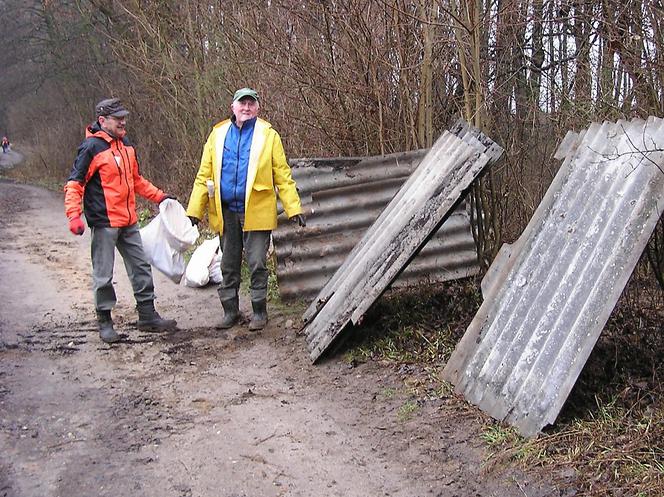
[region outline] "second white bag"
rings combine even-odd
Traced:
[[[192,226],[183,208],[176,200],[167,199],[160,203],[160,213],[147,225],[140,229],[144,252],[149,263],[163,273],[173,281],[179,283],[185,271],[184,251],[193,245],[199,236],[197,226]]]
[[[186,268],[184,282],[185,285],[191,287],[202,287],[208,284],[211,279],[211,267],[217,258],[216,257],[219,247],[219,238],[206,240],[194,251]]]

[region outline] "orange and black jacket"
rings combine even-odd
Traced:
[[[112,137],[100,128],[97,122],[86,129],[86,138],[79,147],[72,171],[65,186],[65,212],[68,219],[81,215],[81,200],[83,200],[83,211],[89,226],[100,227],[127,227],[137,222],[135,193],[155,202],[163,200],[164,192],[140,175],[135,149],[124,138],[120,140]]]

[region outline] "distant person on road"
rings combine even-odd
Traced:
[[[219,328],[230,328],[239,321],[239,291],[243,250],[250,270],[250,292],[253,314],[249,327],[250,331],[263,329],[267,323],[267,286],[268,282],[267,257],[271,233],[277,226],[277,204],[276,187],[287,217],[305,227],[300,200],[285,154],[280,136],[268,122],[257,117],[260,108],[259,97],[256,91],[250,88],[242,88],[235,92],[230,108],[233,115],[214,126],[204,146],[199,169],[195,179],[187,210],[193,224],[197,224],[207,211],[210,228],[219,233],[222,252],[221,264],[222,282],[218,291],[224,315]]]
[[[7,153],[8,152],[10,147],[10,143],[7,137],[8,136],[3,136],[2,141],[2,147],[3,153]]]
[[[137,222],[135,192],[157,204],[171,197],[140,175],[135,149],[125,137],[128,112],[117,97],[100,101],[95,107],[96,121],[86,128],[86,137],[79,147],[71,173],[65,186],[65,210],[71,233],[81,236],[86,229],[80,215],[84,212],[87,223],[91,230],[91,249],[94,299],[101,340],[107,343],[117,342],[120,338],[114,330],[111,311],[117,302],[113,283],[114,256],[116,247],[123,259],[126,270],[132,285],[139,318],[138,330],[160,332],[174,328],[177,322],[163,318],[156,312],[154,305],[154,287],[151,267],[145,256]]]

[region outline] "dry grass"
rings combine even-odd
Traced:
[[[496,466],[517,465],[525,469],[535,466],[546,468],[552,479],[570,483],[584,496],[664,496],[664,298],[664,294],[643,261],[633,275],[555,424],[534,440],[523,439],[512,429],[494,421],[487,421],[483,429],[483,437],[488,449],[486,470],[491,472]],[[439,373],[479,307],[478,282],[467,281],[450,283],[412,295],[394,294],[381,300],[366,317],[364,326],[357,330],[345,356],[349,362],[377,360],[417,366],[420,374],[408,376],[404,385],[413,399],[437,396],[451,399],[450,385],[440,380]]]
[[[489,447],[491,466],[515,461],[524,468],[531,466],[545,466],[553,470],[554,475],[566,474],[564,468],[571,468],[581,492],[576,495],[664,496],[664,405],[661,400],[646,409],[625,408],[619,398],[607,403],[598,399],[595,408],[589,411],[586,419],[577,419],[570,423],[560,423],[550,432],[532,440],[523,439],[512,430],[501,426],[496,423],[487,425],[484,438]]]
[[[375,304],[366,315],[363,324],[350,339],[345,360],[362,362],[371,359],[377,359],[403,363],[437,364],[446,363],[456,344],[461,337],[481,303],[481,297],[479,293],[479,281],[469,280],[453,282],[437,287],[431,286],[417,289],[417,297],[405,290],[395,291]]]

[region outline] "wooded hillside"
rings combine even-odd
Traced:
[[[446,0],[438,2],[393,0],[208,1],[118,0],[1,0],[3,58],[0,79],[0,126],[14,141],[35,145],[34,173],[63,184],[85,125],[93,119],[93,103],[105,96],[120,96],[131,109],[130,136],[138,143],[145,175],[186,199],[206,136],[212,124],[228,116],[232,92],[240,86],[255,86],[262,98],[262,113],[282,134],[289,157],[372,155],[427,147],[452,120],[462,115],[505,147],[507,159],[484,178],[473,196],[484,223],[480,235],[486,263],[503,241],[513,240],[524,227],[559,166],[552,153],[568,129],[582,129],[593,121],[663,114],[664,108],[664,11],[661,0],[576,0]],[[661,224],[650,246],[651,259],[661,279],[664,254],[664,231]]]

